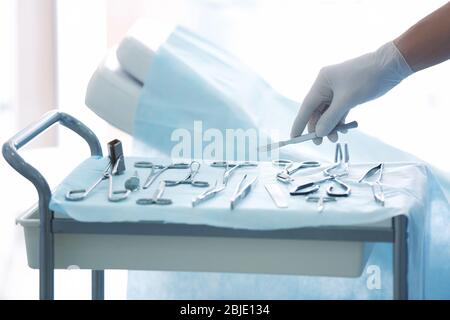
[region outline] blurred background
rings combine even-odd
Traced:
[[[181,23],[222,45],[253,68],[276,89],[290,98],[300,101],[304,97],[322,66],[342,61],[373,50],[396,37],[420,19],[448,1],[440,0],[378,0],[138,0],[0,0],[0,113],[0,142],[4,142],[18,130],[38,118],[48,110],[57,108],[76,117],[92,128],[104,144],[114,138],[122,139],[127,154],[131,149],[131,137],[115,129],[99,118],[83,104],[88,81],[107,51],[118,43],[136,21],[142,18],[172,23]],[[449,151],[444,138],[449,136],[446,126],[450,115],[450,95],[449,91],[450,63],[445,63],[437,67],[431,68],[409,78],[387,95],[351,112],[350,119],[358,119],[362,130],[390,144],[415,155],[445,171],[449,171]],[[2,158],[0,162],[0,198],[2,202],[0,217],[0,299],[34,299],[38,297],[38,273],[27,267],[22,230],[14,224],[15,218],[38,199],[31,185],[12,171]],[[23,155],[47,176],[53,187],[78,163],[88,155],[88,148],[67,130],[54,128],[24,150]],[[76,270],[56,273],[56,298],[85,299],[90,297],[90,272]],[[126,299],[126,271],[107,271],[106,276],[106,298]]]

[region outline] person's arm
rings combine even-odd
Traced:
[[[450,59],[450,2],[420,21],[399,37],[393,41],[403,55],[413,71],[418,71],[440,63],[446,60]]]
[[[375,51],[342,63],[322,68],[315,82],[303,102],[298,113],[291,130],[291,137],[296,137],[302,134],[307,125],[309,132],[315,132],[320,138],[314,140],[315,144],[320,144],[326,135],[332,141],[338,141],[338,135],[334,127],[344,122],[347,115],[352,108],[358,105],[377,98],[383,95],[413,73],[444,61],[450,58],[450,2],[419,22],[398,38],[384,45]]]

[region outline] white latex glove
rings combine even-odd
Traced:
[[[397,85],[405,78],[412,74],[413,72],[402,55],[393,42],[389,42],[373,52],[342,63],[325,67],[320,71],[316,80],[303,102],[291,130],[291,138],[296,137],[302,134],[307,124],[309,132],[315,132],[320,138],[314,140],[315,144],[320,144],[326,135],[333,143],[339,139],[335,127],[344,122],[348,113],[353,107],[381,96]]]

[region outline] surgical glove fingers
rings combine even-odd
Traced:
[[[330,140],[337,140],[333,130],[351,109],[356,106],[379,97],[393,88],[413,72],[393,42],[389,42],[375,51],[341,63],[323,68],[320,72],[313,86],[301,106],[291,131],[291,138],[301,135],[307,124],[311,121],[310,128],[314,127],[316,134],[320,137],[329,136]],[[322,110],[324,104],[330,105],[326,110]],[[316,139],[314,143],[320,143],[320,139]],[[320,116],[317,120],[318,113]]]
[[[322,113],[328,106],[329,105],[324,104],[323,105],[316,109],[313,113],[308,123],[308,132],[310,133],[315,132],[315,129],[317,122],[319,119]],[[323,139],[322,137],[318,137],[320,138],[313,139],[314,144],[319,145],[322,143]]]
[[[323,113],[327,110],[328,106],[326,105],[323,107],[319,108],[315,111],[311,117],[309,122],[308,123],[308,132],[316,132],[316,126]],[[339,138],[338,133],[339,132],[346,134],[348,130],[345,129],[337,131],[335,127],[327,136],[330,141],[334,143],[338,141]],[[347,115],[348,115],[348,111],[341,119],[338,123],[337,125],[340,125],[345,124],[345,120]],[[324,138],[320,137],[313,140],[313,141],[316,145],[320,145],[323,139]]]
[[[322,72],[320,72],[314,84],[305,98],[302,104],[294,121],[293,125],[291,129],[291,138],[293,138],[301,135],[309,121],[312,116],[317,109],[323,107],[331,102],[332,92],[325,79]]]
[[[320,116],[315,126],[315,131],[318,137],[324,137],[328,135],[332,134],[335,129],[346,115],[350,108],[345,99],[337,97],[334,97],[330,105]]]

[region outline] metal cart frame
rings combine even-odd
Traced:
[[[54,235],[60,233],[131,235],[142,235],[214,237],[309,240],[340,241],[351,241],[381,243],[393,243],[393,293],[394,299],[404,300],[408,298],[408,285],[407,281],[408,261],[407,230],[408,220],[406,216],[397,216],[392,219],[391,228],[314,227],[279,230],[258,231],[222,228],[200,225],[163,224],[155,223],[86,223],[68,219],[57,219],[49,208],[51,193],[50,187],[41,173],[28,163],[19,155],[18,150],[36,137],[55,124],[59,123],[75,132],[87,142],[92,156],[102,156],[102,150],[98,139],[92,131],[79,121],[68,114],[56,111],[50,111],[41,119],[22,130],[4,144],[2,150],[5,160],[18,172],[33,184],[38,192],[39,200],[38,204],[40,225],[39,244],[39,265],[40,299],[54,299]],[[92,299],[97,300],[104,299],[104,270],[92,270]]]

